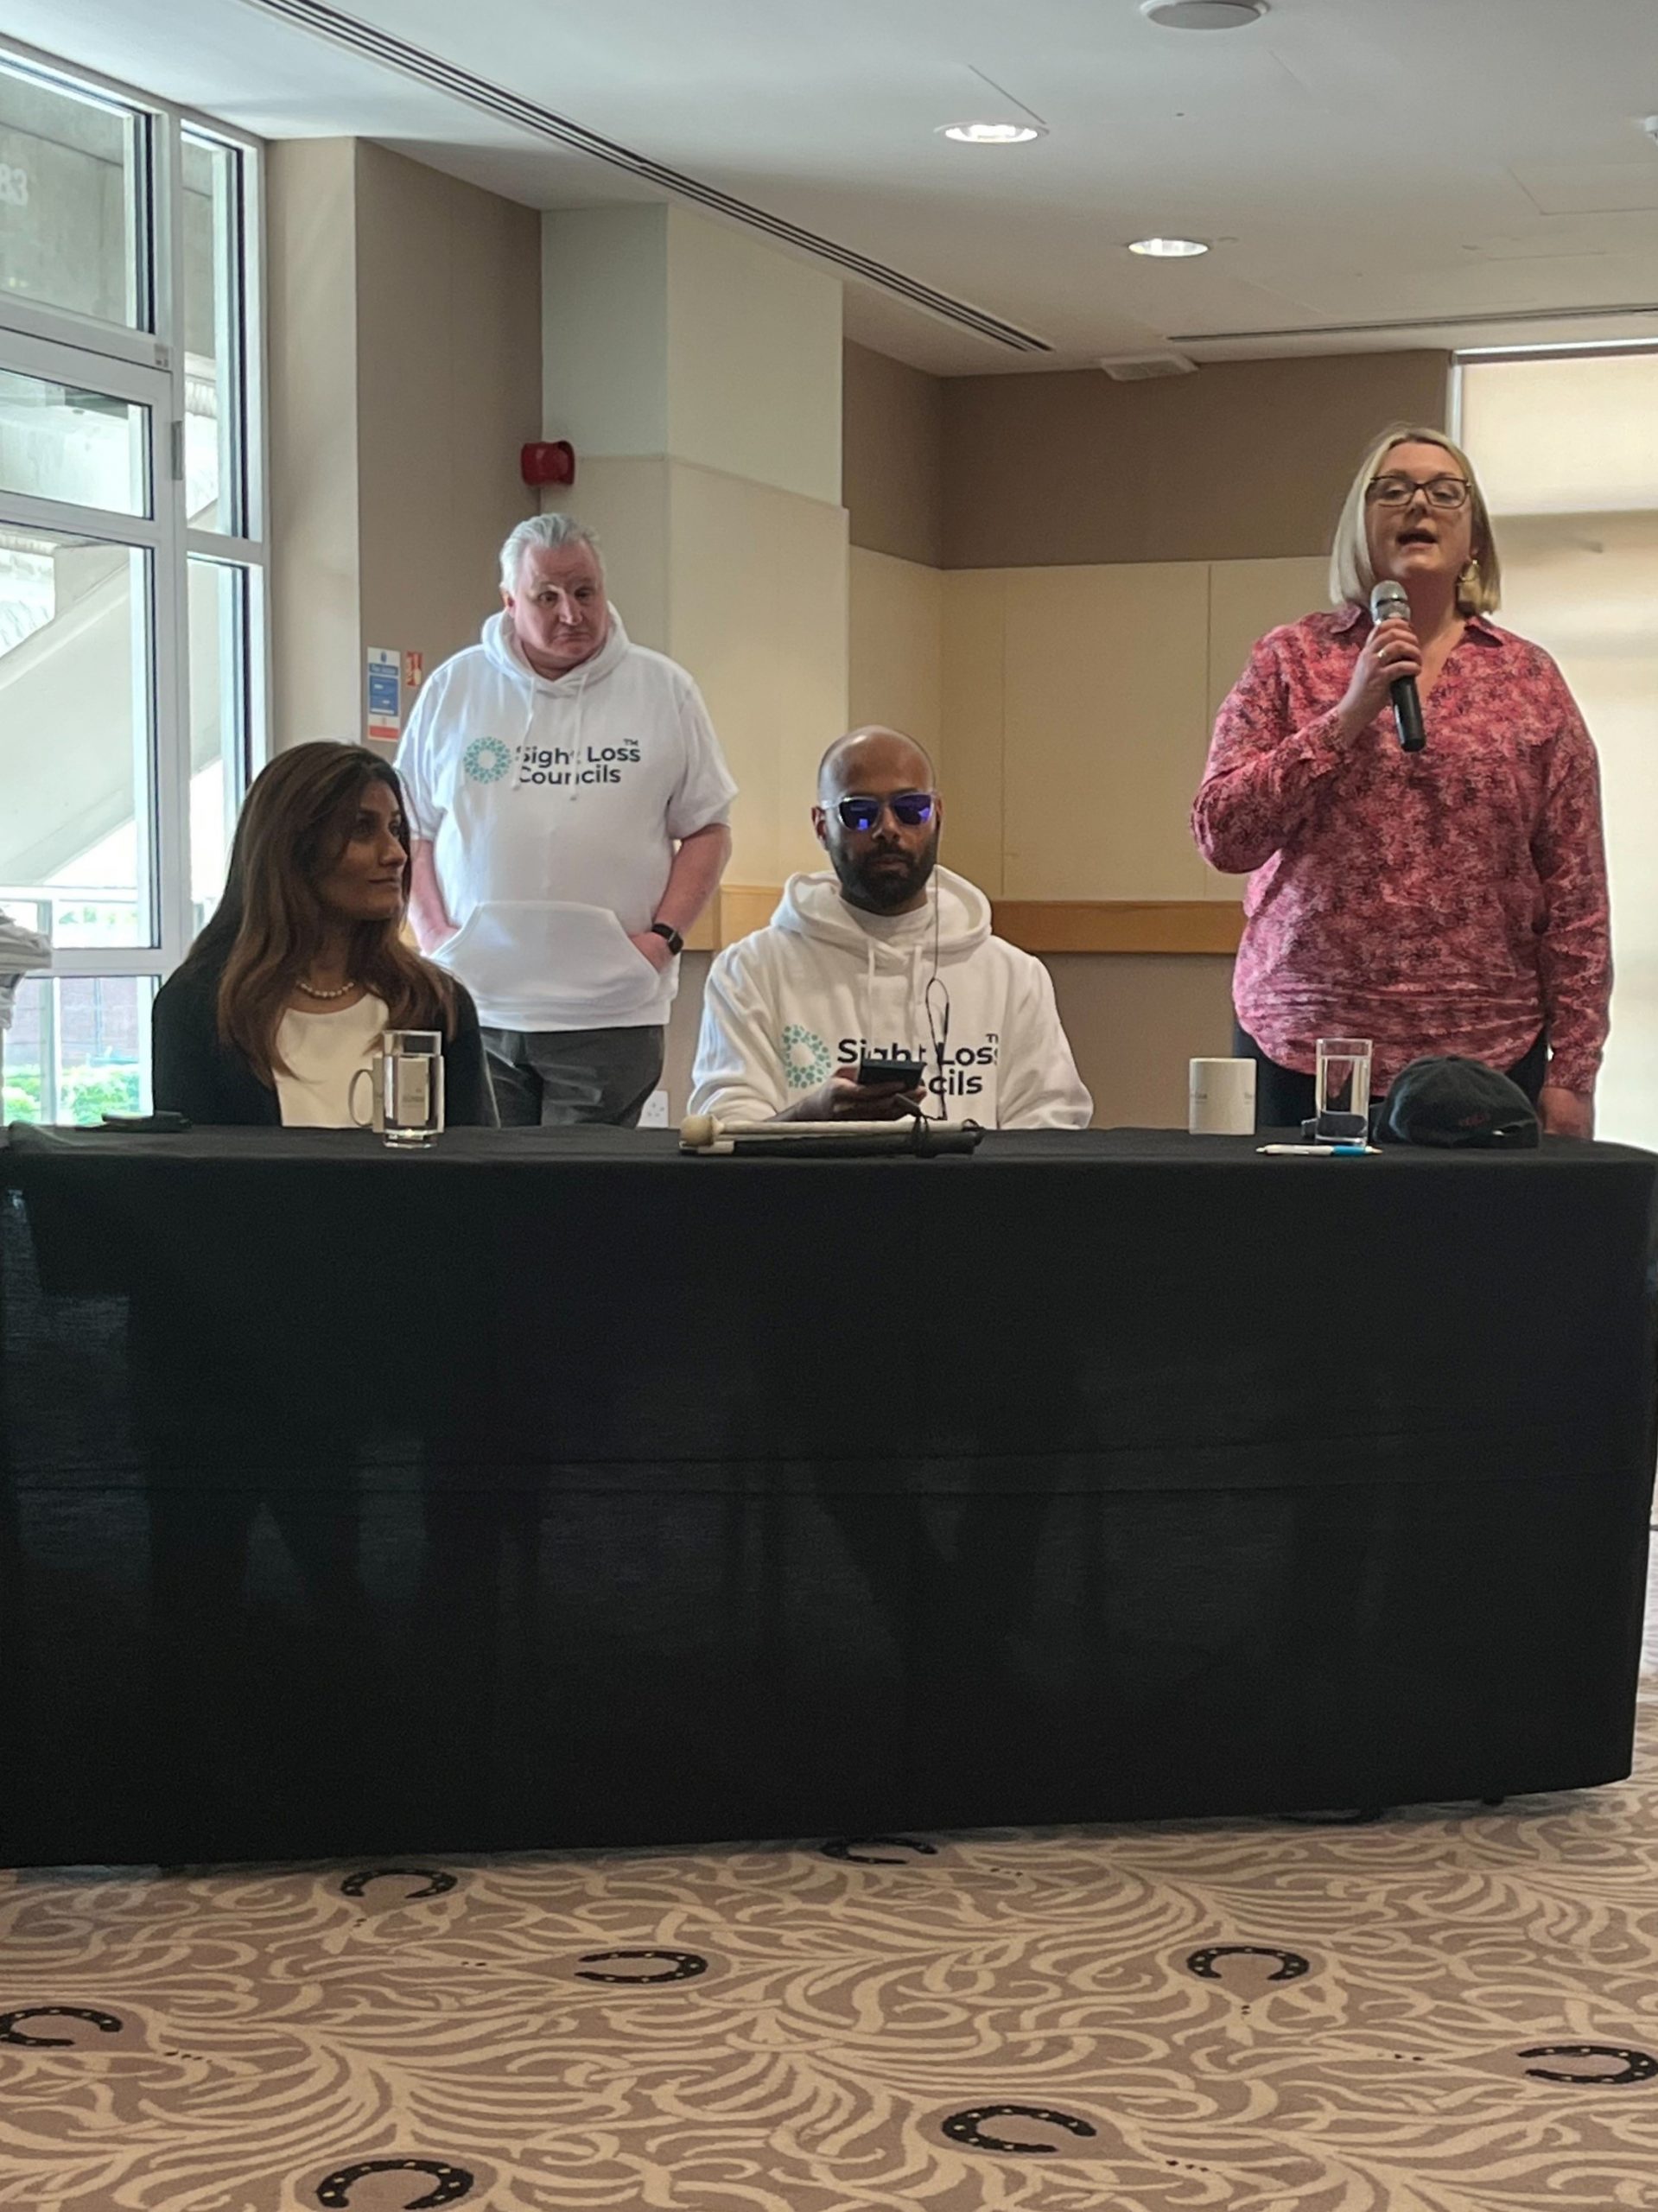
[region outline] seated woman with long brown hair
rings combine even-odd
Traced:
[[[437,1030],[443,1037],[448,1123],[494,1126],[498,1121],[473,1002],[463,987],[409,947],[401,936],[409,889],[408,835],[400,784],[393,768],[363,746],[317,741],[282,752],[255,779],[239,815],[221,904],[154,1004],[154,1103],[200,1124],[349,1127],[351,1077],[370,1061],[386,1027]]]

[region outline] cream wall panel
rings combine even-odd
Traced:
[[[581,457],[662,453],[668,447],[668,208],[651,206],[549,213],[543,218],[543,346],[545,436],[573,440]]]
[[[929,750],[942,774],[944,578],[937,569],[854,547],[848,556],[848,722],[853,727],[881,722],[907,732]]]
[[[1253,645],[1270,630],[1328,606],[1328,561],[1324,556],[1217,563],[1209,567],[1208,717],[1210,728],[1220,706],[1247,664]],[[1223,874],[1204,864],[1206,896],[1233,902],[1239,897],[1242,879]]]
[[[1004,700],[1007,571],[958,569],[943,575],[943,762],[940,772],[945,812],[941,854],[947,864],[994,898],[1004,893],[1003,808],[1006,747]]]
[[[778,874],[757,880],[776,881],[795,870],[821,868],[826,862],[810,822],[819,762],[825,748],[848,727],[848,528],[845,510],[774,492],[765,496],[776,519],[772,534],[778,561],[773,615],[778,659],[773,708],[779,781]]]
[[[1206,895],[1207,871],[1189,836],[1188,814],[1205,754],[1209,571],[1205,563],[1140,563],[1110,567],[1013,570],[1006,575],[1005,896],[1014,899],[1189,899]]]
[[[1327,558],[1321,556],[1216,563],[1209,567],[1209,626],[1207,710],[1210,721],[1248,662],[1254,644],[1272,629],[1329,607]]]
[[[777,565],[757,514],[762,489],[734,478],[671,464],[668,563],[673,580],[669,652],[693,674],[703,694],[740,793],[733,814],[734,855],[728,874],[738,881],[775,881],[780,794],[773,706],[778,664],[771,619]],[[746,619],[738,623],[731,619],[734,606],[743,606]]]
[[[318,737],[356,738],[361,732],[362,670],[357,320],[358,283],[354,141],[296,140],[273,144],[268,150],[271,595],[274,741],[277,748]]]
[[[548,510],[571,512],[597,532],[602,548],[608,594],[635,642],[664,652],[670,650],[669,507],[672,465],[661,456],[589,460],[581,465],[576,485],[547,500]]]
[[[735,884],[773,884],[791,868],[816,864],[809,814],[816,764],[826,745],[846,727],[848,650],[846,518],[843,510],[720,473],[675,462],[670,477],[669,563],[673,580],[670,652],[696,677],[740,791],[733,818],[734,849],[727,880]]]
[[[838,507],[842,494],[842,294],[839,281],[740,232],[676,207],[667,212],[668,450],[679,459],[765,483]]]
[[[1186,1118],[1189,1059],[1231,1053],[1230,958],[1198,955],[1058,955],[1043,957],[1055,987],[1058,1008],[1082,1077],[1094,1101],[1093,1126],[1185,1128]]]

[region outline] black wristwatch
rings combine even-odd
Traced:
[[[684,942],[682,933],[666,923],[657,920],[649,925],[649,932],[660,936],[667,944],[671,955],[677,957],[683,952]]]

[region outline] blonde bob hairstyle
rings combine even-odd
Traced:
[[[1393,448],[1409,442],[1437,446],[1452,458],[1469,482],[1472,524],[1471,569],[1465,569],[1457,586],[1457,607],[1463,614],[1490,613],[1500,605],[1500,565],[1485,500],[1468,455],[1442,431],[1431,427],[1398,423],[1388,428],[1370,447],[1351,485],[1337,524],[1329,572],[1329,587],[1332,603],[1367,607],[1376,579],[1369,550],[1367,527],[1367,488]]]

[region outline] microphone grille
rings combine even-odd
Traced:
[[[1370,611],[1374,620],[1379,622],[1408,610],[1408,596],[1402,585],[1394,579],[1384,579],[1375,585],[1370,595]]]

